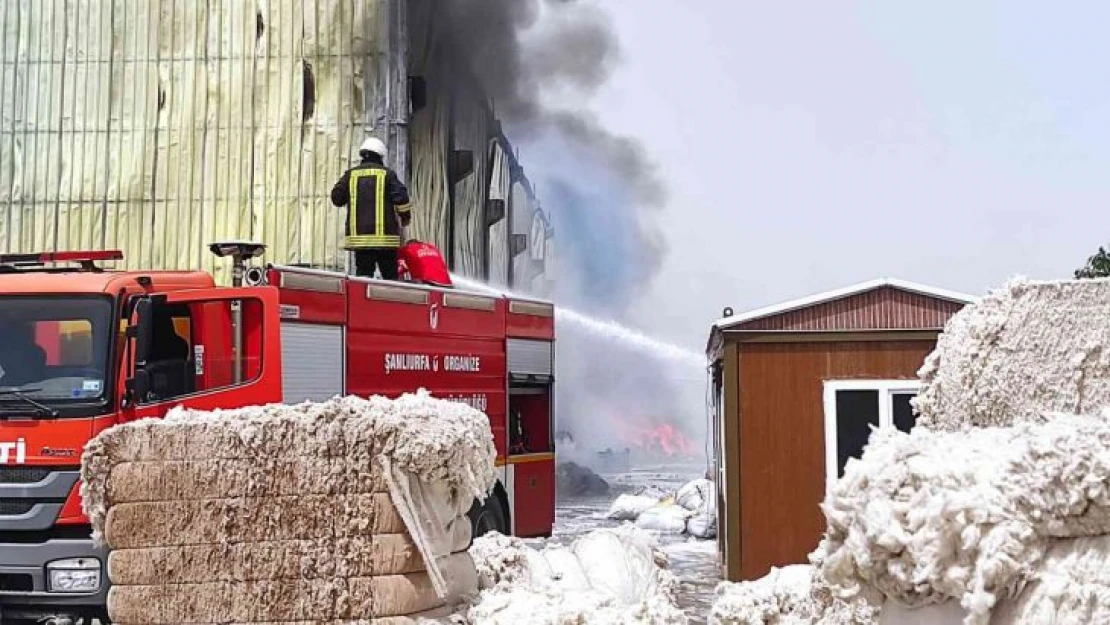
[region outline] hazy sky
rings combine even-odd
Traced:
[[[1014,276],[1067,277],[1101,244],[1110,243],[1110,44],[1110,3],[1091,1],[1052,5],[1032,2],[752,2],[736,0],[598,0],[613,15],[622,43],[621,67],[592,104],[609,126],[644,140],[662,168],[672,194],[662,222],[669,248],[668,263],[645,300],[638,323],[658,335],[700,350],[711,323],[726,305],[742,310],[886,275],[977,294]]]

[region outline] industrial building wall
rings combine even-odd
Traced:
[[[450,122],[451,97],[447,89],[439,87],[447,81],[442,39],[436,36],[435,6],[432,0],[413,0],[408,3],[409,55],[409,74],[424,78],[427,88],[425,105],[413,111],[409,126],[411,157],[408,185],[415,209],[408,232],[409,236],[434,244],[446,255],[448,250],[450,198],[448,190],[447,159],[449,140],[451,135]]]
[[[269,0],[257,2],[183,2],[172,0],[7,0],[0,7],[0,249],[7,251],[116,247],[125,250],[127,267],[202,267],[227,271],[204,251],[206,244],[216,239],[245,238],[269,243],[268,261],[341,266],[342,212],[330,205],[327,194],[369,128],[384,126],[389,89],[399,82],[388,77],[390,2],[383,0]]]
[[[510,201],[511,177],[511,166],[509,156],[499,141],[491,140],[490,144],[491,166],[489,200],[502,200],[506,208],[506,215],[489,227],[489,239],[488,248],[489,270],[488,281],[496,286],[509,286],[509,217],[507,213]]]
[[[523,235],[527,241],[536,210],[536,203],[529,192],[526,185],[516,181],[512,186],[511,193],[511,223],[512,235]],[[511,250],[518,253],[511,258],[513,285],[530,291],[533,280],[537,274],[534,265],[530,259],[531,255],[527,248],[520,250]]]
[[[457,95],[452,116],[455,123],[454,134],[454,149],[473,153],[473,170],[454,185],[454,227],[453,250],[454,270],[463,275],[476,278],[484,278],[487,240],[484,208],[488,191],[490,158],[488,146],[492,130],[488,102],[477,98],[466,90],[461,90]]]

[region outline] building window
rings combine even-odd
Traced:
[[[841,381],[826,381],[824,388],[825,438],[827,484],[830,488],[843,473],[849,458],[860,458],[873,428],[894,427],[908,433],[915,423],[915,416],[909,401],[919,392],[920,383],[912,380],[845,380]]]

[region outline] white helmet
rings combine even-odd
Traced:
[[[369,152],[385,158],[387,149],[383,141],[375,137],[369,137],[364,140],[359,149],[360,153]]]

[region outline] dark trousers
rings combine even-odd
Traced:
[[[356,276],[374,278],[375,264],[380,272],[383,279],[388,280],[398,280],[397,266],[398,252],[397,248],[371,248],[373,249],[355,250]]]

